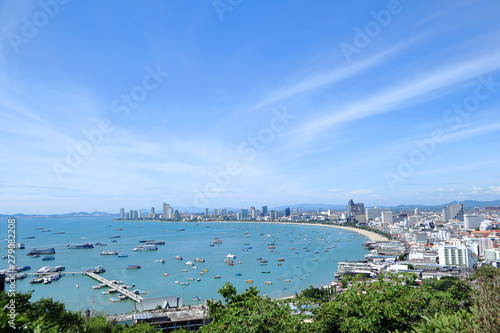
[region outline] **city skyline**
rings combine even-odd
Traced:
[[[0,7],[0,108],[2,153],[0,212],[7,213],[47,214],[75,211],[118,211],[122,207],[149,208],[152,202],[167,202],[174,207],[245,207],[251,203],[272,207],[309,202],[343,204],[351,198],[368,206],[393,206],[411,203],[434,205],[466,200],[492,201],[500,198],[499,141],[500,121],[496,120],[500,103],[500,3],[475,1],[427,3],[407,1],[340,3],[298,1],[287,4],[259,1],[189,3],[152,1],[146,3],[130,1],[88,2],[43,0],[30,2],[4,2]]]

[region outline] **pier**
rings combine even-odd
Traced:
[[[106,279],[102,277],[97,274],[89,272],[85,272],[86,275],[98,281],[107,285],[111,288],[115,289],[119,292],[128,297],[136,302],[140,302],[144,298],[140,296],[139,296],[120,285],[118,285],[109,280]]]

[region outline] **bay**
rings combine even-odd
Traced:
[[[274,298],[290,296],[310,286],[319,287],[331,283],[338,261],[363,259],[367,251],[361,246],[368,238],[357,233],[326,226],[276,223],[230,222],[199,222],[117,221],[107,216],[98,217],[34,218],[18,219],[16,225],[17,242],[24,242],[26,249],[16,251],[16,264],[20,266],[28,265],[33,268],[26,273],[35,273],[40,267],[62,265],[66,267],[65,276],[49,284],[29,284],[30,277],[16,282],[16,291],[21,292],[33,291],[32,301],[47,296],[64,303],[68,309],[76,311],[90,310],[95,313],[116,314],[134,311],[134,301],[110,302],[110,295],[101,294],[104,289],[92,289],[98,282],[87,276],[70,272],[83,272],[87,269],[103,264],[107,271],[101,275],[107,279],[121,280],[147,292],[145,298],[172,296],[182,297],[184,304],[199,304],[208,299],[221,299],[217,291],[226,282],[231,282],[240,293],[250,286],[256,286],[261,294]],[[26,255],[33,248],[55,247],[55,261],[46,261]],[[158,245],[158,251],[132,251],[143,240],[164,240],[166,245]],[[93,249],[68,249],[67,244],[103,243],[107,246],[94,245]],[[105,249],[129,254],[127,258],[100,254]],[[234,265],[229,265],[223,261],[229,253],[235,255]],[[200,257],[206,262],[194,262],[194,266],[186,265],[186,261],[193,261]],[[141,265],[141,269],[126,269],[129,264]],[[7,239],[2,241],[2,248],[6,255]],[[7,268],[7,260],[0,262],[1,268]],[[7,235],[7,220],[2,226]],[[212,244],[215,239],[220,239],[222,244]],[[184,260],[176,260],[175,256],[182,256]],[[160,262],[161,257],[165,259],[165,263]],[[180,285],[185,281],[190,285]]]

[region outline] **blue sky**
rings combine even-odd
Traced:
[[[500,103],[500,3],[493,1],[314,1],[223,0],[217,1],[95,1],[43,0],[39,1],[3,1],[0,5],[0,136],[3,161],[0,165],[0,213],[59,213],[78,211],[160,208],[162,201],[175,206],[228,207],[275,206],[307,202],[344,204],[351,198],[366,205],[439,204],[455,200],[494,200],[500,198],[500,122],[498,118]]]

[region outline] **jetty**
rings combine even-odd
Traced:
[[[99,275],[91,272],[85,272],[85,274],[94,279],[109,286],[111,288],[115,289],[119,292],[136,302],[140,302],[144,298],[140,296],[127,289],[123,286],[106,279]]]

